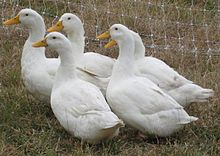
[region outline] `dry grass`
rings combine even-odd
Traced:
[[[145,140],[140,140],[136,138],[136,130],[127,127],[123,129],[118,137],[110,141],[101,143],[98,145],[91,145],[87,144],[81,145],[80,141],[72,137],[64,131],[55,118],[48,104],[42,103],[29,95],[23,85],[20,76],[20,59],[23,45],[27,36],[27,32],[21,27],[17,27],[4,28],[0,25],[0,113],[0,155],[105,155],[219,155],[220,151],[220,86],[219,82],[220,78],[220,58],[213,56],[211,61],[207,63],[207,55],[200,54],[200,50],[207,50],[206,38],[204,27],[194,26],[194,32],[197,40],[196,45],[199,49],[197,59],[189,51],[178,51],[178,42],[171,37],[179,38],[177,31],[182,38],[182,44],[189,49],[193,48],[191,40],[192,31],[182,24],[178,30],[176,25],[166,23],[165,28],[162,21],[164,15],[160,8],[154,6],[146,8],[142,3],[134,3],[130,1],[111,1],[110,6],[106,1],[102,0],[96,1],[91,0],[83,2],[87,7],[80,11],[80,1],[74,3],[74,6],[70,5],[70,9],[60,2],[58,4],[59,11],[58,16],[65,12],[73,12],[80,16],[85,22],[86,35],[90,38],[94,38],[96,34],[95,25],[99,25],[98,31],[101,32],[107,29],[112,23],[122,23],[143,34],[148,34],[154,33],[153,40],[155,44],[164,45],[164,39],[161,38],[166,30],[169,44],[177,47],[172,50],[146,49],[151,54],[162,59],[184,76],[202,86],[215,89],[215,96],[206,103],[194,103],[186,110],[192,115],[199,117],[199,120],[187,126],[173,136],[166,138],[160,138],[150,137]],[[218,44],[210,43],[210,46],[219,48],[220,35],[219,30],[216,26],[218,16],[212,11],[208,12],[204,19],[203,14],[194,10],[194,15],[193,19],[195,23],[200,24],[205,21],[210,25],[209,32],[210,40],[214,41]],[[191,1],[184,0],[174,1],[170,1],[165,4],[165,13],[167,21],[179,21],[185,23],[189,22],[192,17],[187,11],[181,11],[180,16],[173,6],[175,4],[182,7],[190,7]],[[46,3],[46,12],[52,14],[56,14],[57,10],[52,0],[36,1],[32,1],[32,8],[42,12],[45,8],[42,2]],[[106,55],[116,57],[118,49],[106,50],[99,46],[99,42],[90,40],[86,48],[87,50],[99,52]],[[206,4],[201,1],[194,6],[194,9],[203,9],[205,4],[206,9],[214,10],[214,1],[210,1]],[[132,16],[138,15],[141,19],[134,20],[134,18],[117,16],[113,14],[106,15],[106,6],[109,6],[109,10],[117,15],[122,13]],[[12,6],[8,2],[4,9],[4,16],[9,18],[13,11]],[[147,46],[152,44],[152,38],[143,36],[144,42]],[[47,26],[50,26],[53,18],[46,15],[45,19]],[[17,8],[17,13],[22,6],[28,6],[28,1],[22,1]],[[151,16],[158,21],[142,20],[147,16]],[[161,1],[155,0],[154,4],[161,5]],[[97,10],[92,9],[95,3]],[[55,55],[48,51],[47,55]]]

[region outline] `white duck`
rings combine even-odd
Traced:
[[[22,9],[18,14],[17,16],[11,19],[4,22],[3,24],[6,25],[12,25],[21,23],[23,25],[28,28],[29,32],[29,36],[24,45],[21,60],[21,71],[22,77],[24,84],[28,91],[41,100],[46,101],[44,100],[49,101],[49,96],[50,96],[54,78],[55,73],[59,64],[59,60],[58,62],[56,58],[46,58],[45,55],[45,49],[44,47],[40,48],[33,48],[31,44],[43,38],[45,33],[45,27],[43,19],[37,12],[31,9]]]
[[[165,63],[162,61],[156,58],[150,56],[146,57],[145,56],[145,47],[139,34],[134,32],[130,30],[134,38],[135,42],[135,51],[134,55],[135,63],[136,67],[135,72],[136,75],[145,77],[149,79],[156,84],[165,92],[171,96],[180,104],[184,107],[193,102],[206,102],[209,97],[213,96],[214,92],[212,89],[205,89],[193,83],[192,81],[188,80],[174,70]],[[102,39],[109,38],[110,36],[109,32],[106,32],[96,38]]]
[[[135,55],[136,65],[138,69],[137,71],[138,75],[141,75],[148,78],[160,87],[160,88],[171,96],[180,104],[184,107],[193,102],[205,102],[209,99],[208,98],[214,95],[214,90],[210,89],[203,88],[198,85],[194,84],[192,81],[188,80],[177,72],[172,68],[162,61],[156,58],[148,56],[149,57],[145,57],[145,47],[139,34],[132,31],[131,31],[135,37]]]
[[[169,136],[184,125],[198,119],[196,117],[190,116],[186,113],[182,106],[180,105],[173,99],[168,95],[163,92],[160,88],[147,78],[143,77],[135,76],[134,72],[135,68],[134,52],[135,48],[134,39],[131,33],[128,28],[122,25],[118,24],[114,24],[110,29],[111,38],[116,41],[111,42],[105,47],[110,47],[112,43],[117,42],[119,46],[119,55],[117,60],[114,65],[111,78],[109,84],[107,88],[106,96],[108,103],[112,109],[124,122],[133,127],[145,133],[149,133],[154,134],[160,136]]]
[[[77,67],[88,70],[89,72],[93,73],[98,76],[103,78],[110,77],[115,60],[115,59],[96,53],[92,52],[88,52],[84,53],[85,41],[84,42],[85,38],[84,35],[85,33],[82,21],[75,15],[71,13],[64,13],[60,18],[56,25],[55,25],[47,30],[50,32],[55,31],[59,31],[63,30],[67,35],[68,39],[74,44],[77,44],[77,50],[78,52],[76,57],[75,55],[77,62]]]
[[[38,42],[33,44],[34,48],[35,47],[49,46],[59,54],[61,61],[60,65],[57,72],[54,84],[51,95],[51,106],[54,113],[56,117],[62,126],[69,132],[76,137],[81,139],[90,143],[96,143],[102,140],[111,138],[117,135],[120,127],[124,125],[122,121],[111,111],[102,94],[98,88],[94,85],[88,82],[82,80],[78,78],[76,74],[75,59],[72,53],[72,49],[70,41],[63,35],[57,32],[52,32],[46,36],[44,40]]]
[[[44,38],[45,32],[45,26],[43,18],[35,11],[31,9],[22,9],[17,16],[11,19],[4,22],[3,25],[12,25],[21,23],[23,25],[28,28],[29,32],[29,36],[24,45],[21,60],[21,72],[23,81],[26,88],[31,93],[37,98],[43,101],[49,101],[49,99],[51,92],[55,75],[56,72],[60,63],[60,59],[54,58],[46,58],[45,53],[45,47],[40,48],[36,48],[32,47],[32,43]],[[104,95],[109,80],[101,79],[85,70],[77,68],[77,75],[82,79],[90,82],[96,85],[102,90]]]

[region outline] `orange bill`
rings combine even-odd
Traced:
[[[4,22],[3,21],[3,25],[10,25],[19,24],[20,22],[19,15],[17,15],[17,16],[8,20]]]
[[[111,41],[107,43],[104,47],[106,48],[110,48],[118,44],[117,43],[115,40],[111,40]]]
[[[60,30],[61,32],[64,27],[62,23],[62,21],[58,21],[54,26],[51,27],[46,31],[51,32],[58,31],[59,32]]]
[[[48,46],[46,39],[45,37],[43,40],[36,42],[31,45],[34,47],[44,47]]]
[[[111,37],[109,31],[107,31],[101,34],[102,35],[97,36],[97,39],[104,40],[102,39],[107,39]]]

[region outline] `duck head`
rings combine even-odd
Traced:
[[[48,29],[49,32],[59,31],[63,31],[68,34],[72,33],[76,33],[75,34],[82,32],[84,36],[84,31],[83,24],[79,17],[78,17],[75,15],[71,13],[66,13],[62,15],[59,20],[55,25]]]
[[[3,25],[10,25],[21,24],[25,26],[25,27],[32,28],[39,25],[39,22],[43,23],[43,18],[35,11],[31,9],[22,9],[15,17],[8,20],[4,22],[3,21]]]

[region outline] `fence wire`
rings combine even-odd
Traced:
[[[206,55],[209,60],[214,56],[220,56],[220,0],[205,0],[201,1],[191,0],[127,0],[120,1],[116,0],[83,0],[79,1],[75,0],[14,0],[1,0],[0,3],[1,21],[11,17],[18,13],[21,8],[31,8],[39,12],[45,19],[49,19],[51,23],[47,23],[48,26],[56,22],[63,13],[68,12],[72,12],[79,16],[84,23],[86,33],[87,45],[95,42],[99,42],[99,46],[102,47],[102,42],[97,41],[95,37],[102,32],[108,29],[113,23],[121,23],[140,34],[144,42],[147,51],[152,52],[177,51],[183,55],[186,54],[191,54],[196,57],[199,55]],[[0,29],[7,33],[8,28],[1,25]],[[20,37],[24,33],[22,29],[20,30]]]

